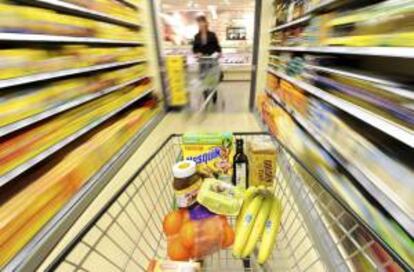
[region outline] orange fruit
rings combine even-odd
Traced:
[[[184,261],[189,260],[191,256],[190,252],[187,248],[183,246],[180,240],[181,239],[176,238],[175,239],[171,239],[168,241],[167,250],[168,255],[171,260],[178,261]]]
[[[183,225],[186,221],[187,222],[191,220],[190,218],[190,214],[188,210],[189,209],[180,209],[180,210],[182,217]]]
[[[166,235],[169,236],[176,234],[179,232],[182,226],[182,213],[179,211],[173,211],[171,212],[165,216],[163,223],[163,230]]]
[[[194,245],[196,237],[196,223],[192,222],[193,221],[189,221],[185,223],[184,223],[180,231],[180,235],[179,236],[182,243],[186,248],[191,249]]]
[[[221,248],[224,249],[229,247],[232,245],[233,245],[235,238],[235,234],[233,229],[228,225],[226,225],[223,230],[224,234],[221,241]]]

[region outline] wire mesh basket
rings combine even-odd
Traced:
[[[247,261],[233,258],[231,250],[223,250],[204,259],[202,263],[202,271],[396,271],[400,269],[396,262],[362,225],[349,213],[298,163],[283,146],[275,142],[278,150],[275,194],[281,201],[283,208],[282,222],[275,249],[266,264],[262,266],[257,265],[254,253]],[[144,166],[140,168],[128,182],[88,224],[78,236],[49,267],[47,271],[145,271],[153,258],[167,259],[167,241],[162,230],[162,219],[172,208],[174,196],[172,185],[173,178],[171,168],[181,157],[181,135],[172,135],[150,158]],[[270,138],[268,134],[249,133],[245,134],[235,134],[237,138],[242,138],[246,141],[255,138]]]

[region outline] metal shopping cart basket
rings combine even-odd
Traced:
[[[193,105],[191,108],[199,113],[204,112],[208,106],[212,101],[217,101],[218,93],[218,86],[221,80],[221,71],[219,62],[219,58],[215,57],[204,56],[197,59],[198,61],[193,64],[195,67],[190,66],[188,70],[190,75],[192,74],[194,76],[189,76],[189,88],[193,95],[190,95]]]
[[[384,271],[397,265],[391,256],[387,254],[363,225],[356,220],[319,182],[312,178],[290,152],[279,143],[275,141],[278,151],[275,195],[281,200],[283,207],[282,223],[276,246],[267,263],[263,266],[256,265],[254,253],[247,262],[232,258],[231,250],[223,250],[205,259],[202,264],[202,271]],[[145,271],[153,258],[167,259],[167,242],[162,230],[162,218],[171,210],[174,197],[171,166],[181,158],[181,135],[171,135],[161,146],[133,176],[127,183],[87,225],[76,238],[49,267],[48,271]],[[234,134],[246,141],[253,138],[265,139],[272,136],[260,133]],[[382,248],[382,258],[378,258],[373,252],[374,245],[377,253]]]

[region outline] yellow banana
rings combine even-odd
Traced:
[[[249,205],[244,215],[241,219],[239,226],[236,230],[236,234],[235,241],[233,249],[233,255],[236,257],[240,257],[244,248],[244,247],[252,229],[259,210],[263,202],[264,197],[260,196],[256,196],[253,200]]]
[[[246,190],[242,207],[236,220],[236,230],[238,229],[241,221],[241,219],[244,215],[249,205],[256,195],[259,188],[252,186]]]
[[[266,222],[262,237],[262,242],[261,242],[257,260],[259,264],[264,264],[269,257],[275,245],[277,238],[276,237],[280,227],[281,218],[282,214],[282,207],[280,201],[274,196],[272,203],[271,210],[268,218]]]
[[[265,224],[269,216],[273,201],[273,197],[266,197],[264,200],[256,219],[249,237],[248,238],[247,243],[242,252],[242,258],[245,258],[250,255],[258,241],[264,230]]]

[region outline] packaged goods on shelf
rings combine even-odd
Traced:
[[[405,231],[386,213],[384,213],[383,208],[378,206],[378,203],[367,198],[364,195],[349,179],[342,171],[342,167],[337,164],[332,158],[330,154],[323,149],[306,133],[299,128],[288,114],[282,110],[276,116],[276,120],[268,118],[263,119],[268,123],[269,127],[281,142],[287,146],[297,156],[299,156],[309,170],[316,175],[330,188],[351,207],[354,212],[367,222],[369,221],[370,225],[377,234],[394,250],[412,266],[414,263],[414,250],[413,241]],[[260,108],[265,115],[268,115],[269,109]],[[377,255],[376,249],[373,247],[369,254]],[[271,102],[267,102],[267,107],[272,107]],[[363,265],[361,262],[355,265]],[[273,106],[273,107],[280,108],[279,106]]]
[[[413,19],[412,11],[414,10],[414,1],[410,0],[388,0],[357,10],[352,11],[352,13],[347,13],[332,20],[327,24],[331,29],[331,33],[330,37],[326,42],[327,45],[362,46],[414,46],[414,27],[407,22]]]
[[[139,132],[143,125],[160,111],[155,107],[153,102],[146,106],[132,109],[124,114],[114,119],[101,128],[86,136],[66,149],[62,150],[50,160],[34,172],[19,179],[19,185],[9,184],[6,190],[1,190],[0,220],[2,224],[0,228],[0,265],[4,265],[8,261],[34,237],[43,227],[112,157]]]
[[[0,4],[0,32],[5,33],[28,34],[38,34],[64,36],[81,37],[89,37],[111,39],[119,40],[119,37],[127,41],[139,41],[142,37],[140,32],[134,31],[128,28],[112,24],[97,21],[74,16],[61,14],[48,9],[17,5],[13,5],[8,2]]]
[[[145,76],[146,67],[145,64],[99,74],[93,76],[79,77],[61,81],[53,82],[35,87],[31,87],[21,88],[18,92],[14,89],[8,92],[4,91],[0,98],[0,127],[6,126],[18,121],[57,107],[74,100],[80,98],[99,92],[111,87],[125,83],[141,76]]]
[[[111,113],[116,109],[120,108],[150,88],[150,85],[141,85],[137,87],[132,86],[108,95],[57,116],[47,122],[39,124],[32,128],[29,128],[15,136],[8,137],[0,143],[0,175],[3,175],[34,157],[38,155],[54,145],[90,124]]]
[[[50,50],[21,48],[0,50],[0,57],[2,61],[0,64],[0,80],[8,79],[37,74],[87,67],[95,65],[130,61],[145,58],[145,49],[140,47],[105,48],[82,46],[64,46],[57,49],[52,47]]]
[[[101,12],[105,14],[111,15],[127,20],[131,22],[137,22],[138,18],[135,10],[128,8],[123,4],[119,1],[103,0],[63,0],[63,1],[80,6],[86,8],[90,10]]]

